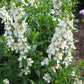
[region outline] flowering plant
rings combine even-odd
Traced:
[[[78,68],[80,67],[76,67],[74,64],[74,60],[72,55],[75,51],[73,50],[76,49],[74,45],[75,38],[74,40],[73,35],[73,33],[71,32],[76,31],[76,30],[73,25],[73,19],[70,19],[74,16],[73,15],[71,12],[72,6],[75,2],[76,1],[68,0],[70,1],[58,0],[20,0],[14,0],[16,1],[11,0],[10,2],[6,2],[7,1],[2,0],[2,4],[0,10],[0,18],[2,18],[2,23],[4,23],[4,26],[5,32],[1,37],[0,47],[2,47],[1,50],[3,54],[0,55],[0,60],[4,60],[0,62],[0,79],[1,83],[5,83],[7,82],[13,84],[64,84],[70,84],[75,83],[77,84],[79,81],[80,76],[78,75],[80,74]],[[11,75],[11,79],[10,77]]]

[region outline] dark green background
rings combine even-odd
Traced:
[[[79,1],[78,8],[79,10],[84,9],[84,0],[77,0]]]

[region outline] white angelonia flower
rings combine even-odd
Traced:
[[[62,37],[59,37],[58,40],[61,41],[62,41]]]
[[[56,68],[57,67],[53,66],[51,68],[56,74]]]
[[[20,54],[23,55],[24,55],[24,51],[20,51]]]
[[[60,22],[56,25],[62,27],[66,27],[67,25],[64,20]]]
[[[27,57],[25,56],[21,56],[25,59],[27,59]]]
[[[57,69],[59,69],[59,66],[61,68],[60,64],[58,62],[57,65],[54,67]]]
[[[35,0],[28,0],[29,4],[30,2],[33,7]]]
[[[51,54],[49,54],[48,57],[51,61]]]
[[[38,8],[37,4],[35,4],[35,8]]]
[[[22,71],[18,74],[21,78],[24,72],[24,70],[22,68],[21,70]]]
[[[22,61],[19,61],[19,68],[22,68]]]
[[[48,65],[49,61],[49,59],[47,58],[45,59],[41,62],[42,67],[44,65]]]
[[[75,72],[73,70],[71,73],[71,76],[75,76]]]
[[[7,30],[4,34],[5,38],[6,37],[8,33],[7,34]]]
[[[51,14],[55,14],[55,12],[52,8],[50,11]]]
[[[77,80],[72,84],[83,84],[83,81],[78,79],[79,78],[74,79]]]
[[[18,61],[22,61],[22,56],[19,56]]]
[[[26,49],[24,49],[24,53],[27,53],[29,51]]]
[[[51,77],[49,73],[45,73],[47,74],[44,74],[43,79],[48,83],[50,83]]]
[[[7,31],[11,30],[11,27],[6,27],[6,30],[9,30]]]
[[[32,66],[33,60],[31,58],[27,58],[28,64],[28,66]]]
[[[56,21],[56,18],[53,18],[52,21]]]
[[[9,80],[8,79],[4,79],[3,82],[5,84],[9,84]]]
[[[80,80],[77,78],[75,78],[75,82],[72,84],[83,84],[82,81],[83,80]],[[72,71],[71,74],[71,76],[76,76],[77,77],[75,71]]]
[[[25,75],[29,75],[27,74],[30,73],[29,67],[26,67],[24,70]]]
[[[27,38],[23,38],[23,40],[22,38],[23,42],[27,42]]]

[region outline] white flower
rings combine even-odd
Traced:
[[[24,70],[25,75],[29,75],[27,74],[30,73],[29,67],[26,67]]]
[[[83,81],[78,79],[79,78],[74,79],[77,80],[72,84],[83,84]]]
[[[31,3],[31,5],[34,5],[35,0],[28,0],[29,3]]]
[[[51,61],[51,54],[49,54],[48,57]]]
[[[24,70],[22,68],[21,70],[22,71],[18,74],[21,78],[24,72]]]
[[[20,51],[20,54],[23,55],[24,55],[24,51]]]
[[[51,68],[56,74],[56,70],[55,66],[52,66]]]
[[[50,11],[51,14],[55,14],[55,12],[52,8]]]
[[[28,66],[32,66],[33,60],[31,58],[27,58],[28,64]]]
[[[19,55],[18,61],[22,61],[22,57],[20,56]]]
[[[49,61],[49,59],[47,58],[45,59],[41,62],[42,67],[44,65],[48,65]]]
[[[23,67],[22,66],[22,61],[19,61],[19,68]]]
[[[71,73],[71,76],[75,76],[75,72],[73,70]]]
[[[9,84],[9,80],[8,79],[4,79],[3,82],[5,84]]]
[[[26,56],[21,56],[25,59],[28,57]]]
[[[26,53],[29,51],[26,49],[23,51]]]
[[[52,21],[56,21],[56,18],[53,18]]]
[[[64,21],[61,21],[61,22],[57,24],[57,26],[64,27],[68,26],[67,25]]]
[[[58,62],[55,67],[57,69],[60,67],[61,68],[60,64]]]
[[[45,75],[44,73],[43,79],[48,83],[50,83],[51,78],[50,74],[46,73]]]

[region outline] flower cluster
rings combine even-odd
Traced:
[[[75,48],[76,49],[74,45],[74,44],[73,40],[74,42],[72,30],[76,30],[75,29],[73,25],[73,20],[68,20],[70,19],[63,16],[62,15],[62,9],[61,9],[63,5],[63,2],[59,0],[52,0],[53,4],[53,9],[50,10],[50,14],[48,15],[52,14],[52,21],[58,21],[57,27],[55,29],[55,34],[54,34],[52,39],[51,42],[51,43],[48,48],[46,52],[48,53],[48,58],[44,59],[41,63],[42,66],[46,65],[47,67],[53,60],[55,63],[52,67],[51,65],[51,69],[55,72],[60,68],[62,69],[63,68],[67,68],[69,64],[71,64],[73,59],[72,52]],[[62,20],[59,18],[63,17],[63,20]],[[65,11],[65,13],[68,13],[68,11]],[[44,78],[46,82],[46,80],[44,77],[43,80]],[[54,66],[55,65],[57,66]]]
[[[25,72],[23,73],[27,74],[31,71],[29,71],[29,66],[32,66],[33,60],[31,58],[27,58],[27,55],[28,51],[31,47],[32,46],[28,46],[27,42],[27,38],[25,36],[24,38],[25,31],[26,33],[27,25],[28,25],[25,20],[26,20],[26,14],[24,10],[23,5],[21,6],[16,7],[15,3],[10,3],[12,4],[10,10],[7,11],[5,7],[1,8],[0,11],[0,18],[2,18],[5,25],[5,34],[4,35],[7,42],[7,46],[13,51],[14,51],[19,54],[19,59],[18,57],[19,64],[19,68],[22,68],[22,60],[25,59],[26,59],[28,63],[26,64],[28,64],[25,68],[21,70],[22,72],[20,73]]]
[[[51,70],[52,68],[55,73],[56,71],[54,70],[61,68],[62,68],[66,67],[64,68],[68,67],[69,64],[71,64],[73,58],[72,54],[72,50],[76,49],[74,45],[74,44],[73,40],[74,42],[72,31],[72,29],[76,29],[73,27],[73,19],[71,22],[68,18],[64,18],[63,20],[58,19],[59,23],[58,22],[57,26],[55,30],[55,35],[54,33],[53,37],[51,41],[51,44],[49,46],[47,50],[48,56],[48,58],[44,59],[45,60],[40,63],[43,65],[48,65],[49,62],[47,61],[52,61],[52,60],[56,61],[56,66],[51,67]],[[49,60],[46,60],[47,59]],[[63,66],[65,67],[62,67]]]
[[[50,82],[51,79],[50,74],[46,73],[45,75],[44,73],[43,79],[47,81],[47,83],[51,83]]]
[[[28,2],[32,5],[34,5],[35,0],[28,0]]]
[[[53,9],[52,7],[48,15],[52,15],[52,21],[56,21],[56,19],[62,16],[62,12],[61,8],[63,4],[64,3],[60,0],[51,0],[53,4]]]
[[[57,15],[61,16],[62,12],[62,10],[60,8],[62,7],[63,3],[61,0],[52,0],[53,5],[53,9],[51,11],[53,10],[56,11],[52,13],[54,14],[55,13],[56,16],[59,16]]]
[[[76,75],[75,81],[73,84],[83,84],[81,79],[80,81],[78,78],[78,77],[75,72],[76,71],[72,71],[71,74],[71,76],[75,77]]]

